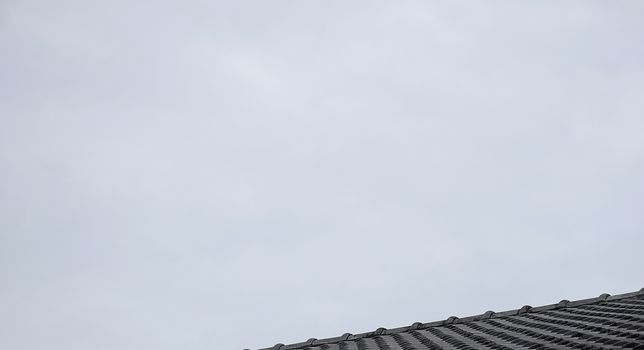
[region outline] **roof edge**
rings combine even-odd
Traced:
[[[341,336],[320,339],[312,338],[304,342],[294,343],[286,345],[279,343],[270,347],[258,349],[259,350],[295,350],[310,346],[316,346],[327,344],[336,343],[342,341],[359,339],[405,332],[418,329],[424,329],[452,324],[457,324],[482,320],[486,319],[520,315],[528,313],[536,313],[558,309],[570,308],[607,301],[612,301],[635,297],[644,297],[644,287],[638,291],[614,295],[605,293],[593,298],[582,299],[573,301],[561,300],[559,303],[533,307],[526,305],[518,309],[514,309],[501,312],[487,311],[482,314],[469,316],[461,318],[455,316],[451,316],[444,320],[435,321],[426,323],[416,322],[411,325],[388,329],[381,327],[373,331],[365,332],[356,334],[346,333]]]

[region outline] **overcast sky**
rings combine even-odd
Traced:
[[[1,0],[0,5],[0,348],[18,350],[250,349],[409,324],[515,308],[638,290],[644,286],[644,20],[643,1],[428,2],[424,1],[62,1]]]

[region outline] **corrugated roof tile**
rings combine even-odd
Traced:
[[[636,292],[617,295],[602,294],[598,297],[574,301],[562,300],[558,303],[535,307],[526,305],[518,309],[500,312],[488,311],[482,314],[460,318],[452,315],[445,320],[426,323],[416,322],[409,326],[387,329],[382,327],[372,331],[353,335],[349,333],[336,337],[321,339],[311,338],[304,342],[286,345],[279,343],[263,350],[401,350],[489,349],[644,349],[644,287]]]

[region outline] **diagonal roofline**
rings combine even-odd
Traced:
[[[564,299],[557,303],[534,307],[525,304],[522,308],[500,312],[488,311],[482,314],[460,318],[455,316],[451,316],[444,320],[435,321],[426,323],[416,322],[411,325],[395,328],[387,329],[382,327],[373,331],[355,334],[347,333],[340,336],[320,339],[311,338],[304,342],[294,343],[286,345],[279,343],[271,347],[263,348],[257,350],[300,350],[309,347],[367,338],[393,334],[429,328],[477,321],[481,320],[498,318],[521,315],[529,313],[536,313],[553,310],[557,310],[604,302],[636,297],[644,298],[644,287],[638,291],[622,294],[612,295],[605,293],[597,297],[572,301]]]

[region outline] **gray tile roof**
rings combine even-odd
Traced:
[[[462,318],[452,316],[445,320],[427,323],[415,323],[409,326],[392,329],[380,328],[374,331],[360,334],[345,334],[338,337],[323,339],[312,338],[304,342],[287,345],[280,344],[260,350],[375,350],[458,349],[644,349],[644,288],[637,292],[611,296],[603,294],[595,298],[573,301],[563,300],[559,303],[537,307],[524,306],[519,309],[496,313],[491,311],[479,315]]]

